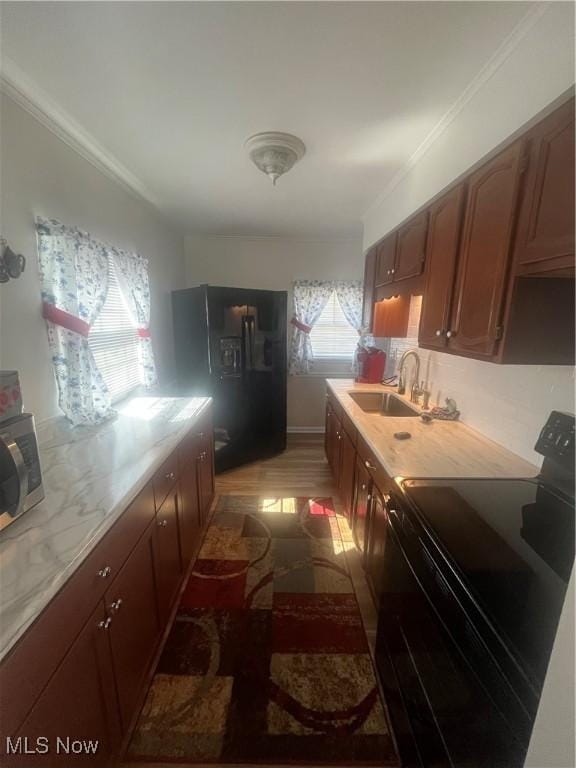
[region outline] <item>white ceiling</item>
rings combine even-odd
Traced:
[[[350,235],[362,231],[360,218],[534,4],[522,2],[196,2],[18,2],[2,4],[2,52],[160,200],[162,209],[187,232],[260,235]],[[306,157],[273,188],[268,179],[250,164],[242,145],[249,135],[264,130],[286,131],[301,136],[307,147]]]

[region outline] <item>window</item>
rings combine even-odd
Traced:
[[[336,291],[333,291],[320,317],[312,329],[310,337],[314,359],[330,359],[351,360],[357,345],[359,337],[358,333],[348,322],[341,307]]]
[[[109,390],[113,402],[119,400],[141,384],[140,369],[138,353],[138,336],[136,330],[132,324],[119,288],[114,261],[109,258],[109,280],[107,297],[103,307],[89,334],[89,343],[97,365]]]

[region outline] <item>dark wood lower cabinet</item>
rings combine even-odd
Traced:
[[[386,558],[387,526],[387,510],[386,501],[389,497],[373,484],[371,496],[368,530],[366,538],[365,569],[371,589],[376,600],[379,598],[382,588]]]
[[[356,460],[354,502],[352,520],[352,529],[355,542],[358,548],[363,552],[365,551],[365,539],[371,495],[372,482],[371,477],[363,462],[359,455]]]
[[[156,577],[156,589],[159,615],[163,625],[170,615],[174,596],[180,582],[182,567],[180,552],[180,540],[178,524],[178,497],[176,491],[170,493],[157,513],[154,534],[154,557]]]
[[[185,570],[195,551],[202,523],[200,512],[198,474],[196,460],[186,464],[182,469],[179,482],[178,511],[180,538],[180,550],[183,567]]]
[[[55,768],[72,765],[98,767],[108,765],[120,742],[120,726],[112,657],[105,625],[107,617],[104,605],[101,601],[63,660],[17,734],[8,734],[10,741],[2,745],[1,753],[7,752],[0,760],[0,764],[24,768]],[[83,741],[88,752],[75,754],[72,749],[76,750]],[[37,751],[30,754],[23,754],[24,749]],[[10,754],[16,749],[19,754]]]
[[[339,488],[340,496],[347,516],[349,520],[351,519],[354,499],[354,485],[355,467],[356,451],[354,443],[345,430],[340,430],[340,465]]]
[[[162,625],[158,616],[153,543],[157,525],[153,522],[128,559],[117,578],[106,593],[107,627],[114,666],[123,729],[128,728],[142,683],[158,641]]]
[[[142,490],[76,572],[0,665],[0,685],[3,710],[0,714],[0,764],[9,768],[56,768],[71,765],[98,767],[117,764],[121,747],[126,743],[145,690],[145,685],[184,578],[194,557],[214,494],[214,462],[210,412],[204,412],[202,429],[193,427],[175,452],[163,463],[150,483]],[[24,684],[28,669],[34,676],[35,685]],[[77,751],[91,748],[89,742],[98,744],[95,753]]]

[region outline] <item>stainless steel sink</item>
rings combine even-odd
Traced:
[[[417,417],[419,412],[392,393],[348,391],[349,395],[363,411],[391,417]]]

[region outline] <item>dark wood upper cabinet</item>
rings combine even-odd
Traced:
[[[413,218],[400,228],[397,235],[396,256],[395,264],[393,268],[393,280],[397,281],[416,277],[424,271],[426,243],[428,227],[428,211],[424,211]]]
[[[22,754],[3,757],[2,765],[24,768],[36,768],[40,765],[54,767],[74,765],[97,767],[108,765],[120,742],[119,716],[112,661],[106,628],[107,618],[103,602],[100,602],[32,709],[18,733],[9,734],[14,741],[19,736],[28,737],[31,747],[36,747],[36,738],[43,737],[49,739],[50,751],[47,755]],[[65,750],[57,753],[56,746],[58,736],[67,744],[67,739],[97,742],[97,750],[88,754],[67,754]]]
[[[127,560],[119,574],[106,593],[106,607],[108,615],[108,632],[112,653],[122,721],[125,730],[129,727],[143,679],[147,671],[159,638],[160,624],[157,609],[154,573],[154,563],[152,543],[155,526],[153,522]]]
[[[465,184],[460,184],[431,206],[429,213],[429,222],[426,261],[426,278],[419,332],[419,340],[420,344],[441,349],[447,345],[446,331],[450,329],[450,316],[454,283],[456,271],[465,196]]]
[[[374,297],[376,274],[377,249],[374,247],[367,252],[365,260],[365,265],[363,291],[362,327],[369,331],[372,331],[373,323]]]
[[[396,255],[397,233],[394,232],[383,240],[377,247],[377,260],[375,285],[378,286],[389,284],[394,280],[394,272],[396,260]]]
[[[527,274],[564,270],[569,274],[574,274],[575,185],[574,100],[573,98],[528,132],[529,148],[529,160],[516,240],[515,259],[517,272]]]
[[[489,359],[494,355],[501,332],[500,328],[503,299],[505,295],[507,273],[522,163],[525,149],[525,141],[518,141],[470,176],[468,183],[468,196],[465,215],[455,300],[455,311],[451,325],[446,333],[449,348],[455,352]]]

